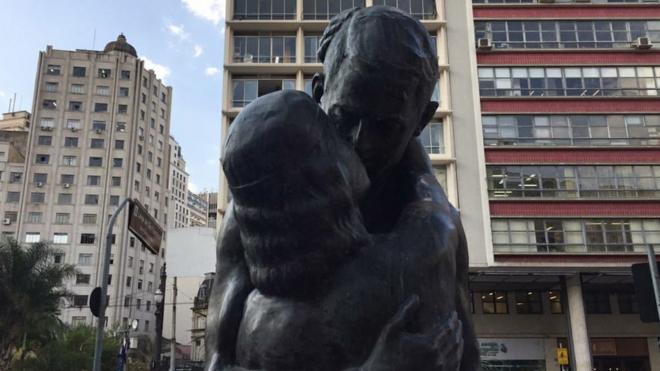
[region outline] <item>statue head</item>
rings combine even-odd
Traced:
[[[341,139],[321,108],[305,93],[289,90],[266,95],[257,99],[242,110],[231,125],[222,155],[222,164],[234,202],[234,211],[239,227],[252,282],[265,295],[304,295],[315,289],[345,258],[370,241],[356,204],[369,185],[365,170],[351,146]]]
[[[355,8],[344,12],[333,18],[323,34],[318,52],[324,71],[313,78],[313,96],[344,135],[353,139],[357,153],[363,161],[372,180],[398,163],[412,138],[419,135],[437,110],[438,103],[430,100],[439,75],[437,60],[428,32],[421,23],[398,9],[385,6],[375,6],[366,8]]]

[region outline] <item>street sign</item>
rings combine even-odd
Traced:
[[[557,353],[557,362],[562,366],[567,365],[569,364],[568,349],[566,348],[560,347],[556,349]]]
[[[90,309],[93,315],[98,318],[99,317],[100,307],[100,301],[102,293],[102,291],[101,287],[96,287],[92,292],[90,296],[89,303]]]
[[[640,317],[641,321],[646,323],[659,322],[659,321],[651,275],[648,263],[638,263],[631,266],[636,296],[636,300],[638,304]],[[657,264],[660,268],[660,263]]]
[[[140,240],[145,247],[155,254],[159,254],[163,234],[163,230],[157,221],[137,200],[133,199],[130,204],[128,229]]]

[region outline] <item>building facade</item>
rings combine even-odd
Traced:
[[[208,224],[208,207],[209,207],[207,199],[201,195],[199,195],[188,190],[187,195],[187,206],[189,211],[190,221],[190,227],[206,227]]]
[[[105,278],[108,282],[109,305],[106,313],[108,327],[117,323],[127,325],[132,318],[139,321],[138,334],[153,335],[155,326],[153,294],[158,286],[158,276],[165,245],[159,255],[152,254],[127,229],[127,211],[120,213],[112,235],[113,242],[109,277],[101,277],[104,241],[107,233],[104,227],[119,205],[127,198],[138,199],[164,227],[167,223],[169,157],[168,148],[172,89],[161,82],[152,70],[147,70],[133,47],[120,35],[116,41],[108,43],[103,51],[85,50],[59,50],[49,46],[39,54],[33,102],[33,124],[28,135],[24,171],[17,170],[10,182],[1,206],[11,222],[0,225],[0,231],[25,243],[47,240],[61,251],[54,260],[75,265],[79,272],[66,286],[74,295],[62,311],[61,318],[66,324],[91,324],[93,319],[88,307],[89,294]]]
[[[168,228],[182,228],[190,226],[190,216],[187,199],[189,174],[186,171],[186,163],[182,155],[181,147],[174,137],[170,136],[169,140],[170,158],[169,191],[170,195]]]
[[[31,116],[28,112],[23,111],[15,112],[5,113],[0,121],[0,205],[2,205],[3,211],[1,215],[2,221],[0,229],[3,237],[12,237],[16,236],[18,216],[21,202],[22,188],[25,171],[30,122]]]
[[[203,192],[199,194],[203,199],[205,199],[208,205],[208,209],[207,226],[211,228],[217,228],[218,208],[217,202],[218,198],[218,192]]]
[[[212,290],[215,273],[212,272],[205,274],[204,281],[200,284],[198,292],[194,299],[194,303],[192,309],[192,322],[193,326],[191,330],[192,345],[191,356],[191,360],[202,365],[206,359],[205,339],[208,310],[208,304],[211,291]]]
[[[630,271],[630,264],[644,261],[647,244],[660,244],[660,79],[660,7],[657,1],[625,0],[562,1],[532,0],[472,0],[485,155],[492,243],[488,267],[476,270],[470,279],[478,331],[486,350],[494,344],[506,344],[510,353],[492,352],[483,358],[493,367],[523,367],[527,370],[559,370],[555,354],[557,346],[568,347],[573,371],[660,370],[660,355],[657,343],[657,325],[640,322]]]

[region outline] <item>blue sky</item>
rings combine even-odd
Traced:
[[[220,137],[222,58],[224,38],[224,0],[53,0],[0,0],[0,34],[4,36],[4,45],[0,52],[0,112],[6,112],[11,98],[16,93],[16,109],[31,110],[38,53],[50,45],[57,49],[102,49],[108,41],[114,40],[121,31],[137,50],[139,57],[145,59],[165,82],[173,87],[172,134],[182,146],[193,191],[218,188],[218,164]]]

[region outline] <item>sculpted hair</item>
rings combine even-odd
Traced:
[[[338,160],[336,149],[338,138],[324,114],[310,97],[300,92],[282,92],[264,96],[245,108],[232,124],[223,155],[222,163],[234,201],[234,211],[240,231],[251,280],[257,289],[265,295],[305,295],[315,290],[343,260],[369,241],[369,237],[363,225],[358,207],[354,203],[347,171]]]
[[[403,83],[417,80],[420,86],[418,99],[429,101],[439,76],[437,56],[428,32],[420,22],[401,10],[387,6],[373,6],[365,8],[355,8],[344,11],[331,19],[320,40],[317,55],[324,66],[325,74],[334,74],[346,60],[355,59],[355,66],[370,72],[384,70],[391,80],[399,79]]]

